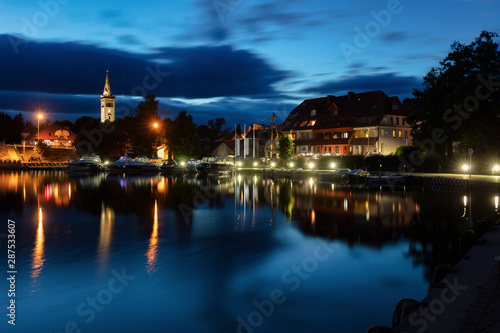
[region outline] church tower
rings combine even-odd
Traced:
[[[106,74],[106,78],[103,93],[100,98],[101,102],[101,122],[108,120],[112,122],[115,120],[115,96],[112,95],[111,89],[109,81],[109,71],[107,67]]]

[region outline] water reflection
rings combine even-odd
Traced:
[[[98,253],[98,260],[99,272],[104,275],[107,272],[109,260],[115,221],[115,217],[114,210],[110,207],[106,206],[102,202],[102,206],[100,222],[100,228],[97,255]]]
[[[32,263],[31,268],[32,288],[32,292],[34,292],[38,289],[39,283],[39,277],[42,271],[43,266],[45,259],[44,249],[45,245],[45,241],[43,221],[43,214],[42,209],[43,208],[39,207],[38,214],[38,225],[35,242],[35,245],[32,251]]]
[[[158,237],[158,207],[156,199],[155,201],[154,208],[154,212],[153,229],[150,237],[148,251],[146,255],[147,261],[147,266],[146,268],[148,273],[151,274],[156,271],[157,267]]]

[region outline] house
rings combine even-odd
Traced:
[[[47,127],[40,131],[39,135],[38,137],[38,133],[31,134],[27,136],[25,140],[34,144],[35,144],[39,141],[44,143],[50,146],[57,147],[71,147],[76,137],[76,134],[69,130],[69,128],[54,124]]]
[[[286,133],[291,133],[295,140],[296,154],[341,155],[391,154],[395,152],[398,146],[412,144],[411,128],[406,122],[406,112],[398,97],[390,97],[380,90],[361,93],[348,92],[345,96],[335,96],[329,95],[325,97],[305,100],[291,112],[283,123],[281,132]]]

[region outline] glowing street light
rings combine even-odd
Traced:
[[[314,164],[313,163],[309,163],[309,165],[308,165],[310,169],[313,169],[314,168]]]
[[[271,167],[275,168],[273,167],[275,167],[275,163],[273,162],[271,163]]]
[[[294,163],[292,162],[288,165],[292,168],[294,167]]]
[[[331,163],[330,167],[333,169],[337,166],[336,165],[335,163]]]
[[[39,127],[39,122],[43,117],[44,116],[40,113],[39,112],[37,119],[37,132],[38,130],[37,139],[37,144],[39,147],[39,136],[40,132]]]
[[[467,172],[469,170],[469,166],[467,164],[463,164],[462,167],[461,167],[464,172]]]
[[[500,170],[500,165],[494,165],[492,168],[492,174],[498,173]]]

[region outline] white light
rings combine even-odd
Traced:
[[[185,166],[186,163],[184,161],[180,163],[182,165],[180,166]]]
[[[314,168],[314,164],[313,163],[309,163],[308,167],[309,165],[309,168],[312,168],[310,169]]]
[[[259,164],[256,162],[254,162],[253,165],[255,167]]]
[[[240,166],[242,165],[242,162],[238,162],[237,165]]]
[[[498,210],[499,202],[499,197],[497,196],[495,196],[494,201],[495,206],[495,210]]]
[[[466,164],[464,164],[463,166],[462,164],[462,169],[463,171],[467,171],[469,168],[470,167]]]
[[[333,170],[336,166],[336,164],[335,163],[331,163],[331,165],[330,165]]]
[[[294,163],[292,162],[288,165],[292,168],[294,167]]]
[[[275,167],[275,163],[273,161],[271,164],[271,167]]]
[[[495,172],[499,172],[500,170],[500,166],[498,165],[494,165],[493,170]]]

